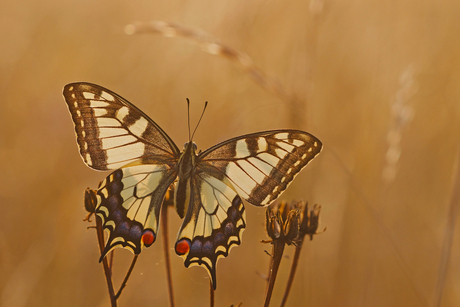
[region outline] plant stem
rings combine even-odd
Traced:
[[[214,307],[214,295],[215,293],[214,294],[215,291],[213,287],[213,285],[211,281],[211,278],[210,281],[210,307]]]
[[[134,255],[132,262],[128,271],[116,295],[116,299],[118,299],[121,294],[122,290],[124,289],[129,278],[132,272],[138,257],[138,254]]]
[[[111,251],[108,256],[109,258],[108,263],[110,271],[111,272],[113,272],[113,268],[114,256],[114,251]]]
[[[302,244],[301,244],[295,248],[295,253],[290,272],[288,280],[285,291],[280,307],[284,307],[287,301],[288,296],[294,279],[296,270],[298,265],[299,258],[302,247]]]
[[[115,295],[112,279],[112,272],[110,268],[109,267],[108,262],[106,257],[104,257],[102,263],[103,261],[103,267],[107,284],[108,288],[111,305],[112,307],[116,307],[117,305],[117,298]],[[102,254],[104,247],[104,237],[102,225],[102,221],[100,217],[96,215],[96,227],[98,240],[100,251],[101,255]]]
[[[169,245],[168,238],[169,240],[168,229],[168,221],[167,216],[168,206],[164,205],[161,211],[161,224],[163,236],[163,245],[165,261],[167,279],[169,296],[170,306],[173,307],[175,306],[173,290],[173,284],[172,280],[171,267],[169,255]]]
[[[270,302],[277,274],[282,257],[285,245],[285,243],[280,240],[274,240],[273,243],[273,259],[270,271],[269,277],[269,281],[266,293],[265,304],[264,302],[264,307],[268,307]]]
[[[266,278],[267,286],[267,288],[270,281],[271,270],[273,265],[274,257],[275,256],[271,254],[267,251],[265,251],[269,256],[270,254],[269,267],[268,274]]]

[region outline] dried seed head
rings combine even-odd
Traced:
[[[91,222],[90,219],[91,215],[95,213],[95,209],[97,204],[97,199],[96,195],[97,191],[89,188],[88,187],[85,191],[84,200],[84,205],[85,209],[89,214],[85,217],[84,221],[88,221]]]
[[[284,233],[287,245],[293,244],[297,245],[296,244],[296,238],[298,237],[299,233],[300,212],[300,208],[296,208],[290,210],[284,224]]]
[[[311,240],[313,239],[313,235],[318,234],[324,232],[326,228],[325,227],[322,231],[318,231],[321,206],[316,204],[315,204],[311,210],[309,210],[308,203],[306,203],[303,211],[301,215],[300,229],[299,233],[300,235],[300,239],[302,242],[305,235],[309,235]]]
[[[268,206],[266,213],[266,228],[268,236],[272,239],[272,241],[278,240],[282,240],[286,244],[290,245],[292,244],[296,244],[296,239],[299,233],[300,211],[300,206],[299,208],[295,202],[290,205],[285,202],[282,202],[269,207]]]

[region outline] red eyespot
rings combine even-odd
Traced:
[[[183,255],[189,252],[190,248],[190,242],[184,238],[176,243],[175,249],[177,254],[179,255]]]
[[[146,230],[142,236],[142,241],[145,247],[148,247],[153,244],[155,240],[155,236],[153,232],[150,230]]]

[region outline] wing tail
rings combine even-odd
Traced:
[[[228,257],[231,247],[241,245],[242,237],[242,233],[246,226],[246,215],[244,206],[240,197],[229,187],[214,177],[204,175],[201,177],[197,175],[198,180],[192,185],[193,194],[190,199],[193,204],[188,205],[188,210],[178,235],[175,247],[176,253],[184,259],[184,265],[188,267],[197,265],[205,268],[210,276],[214,289],[216,289],[216,265],[219,258]]]

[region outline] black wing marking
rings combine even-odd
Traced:
[[[169,137],[158,125],[139,109],[120,96],[98,85],[87,83],[72,83],[64,87],[63,94],[70,111],[74,124],[81,156],[86,164],[90,167],[97,170],[113,170],[130,163],[139,164],[156,164],[176,160],[180,154],[179,149]]]

